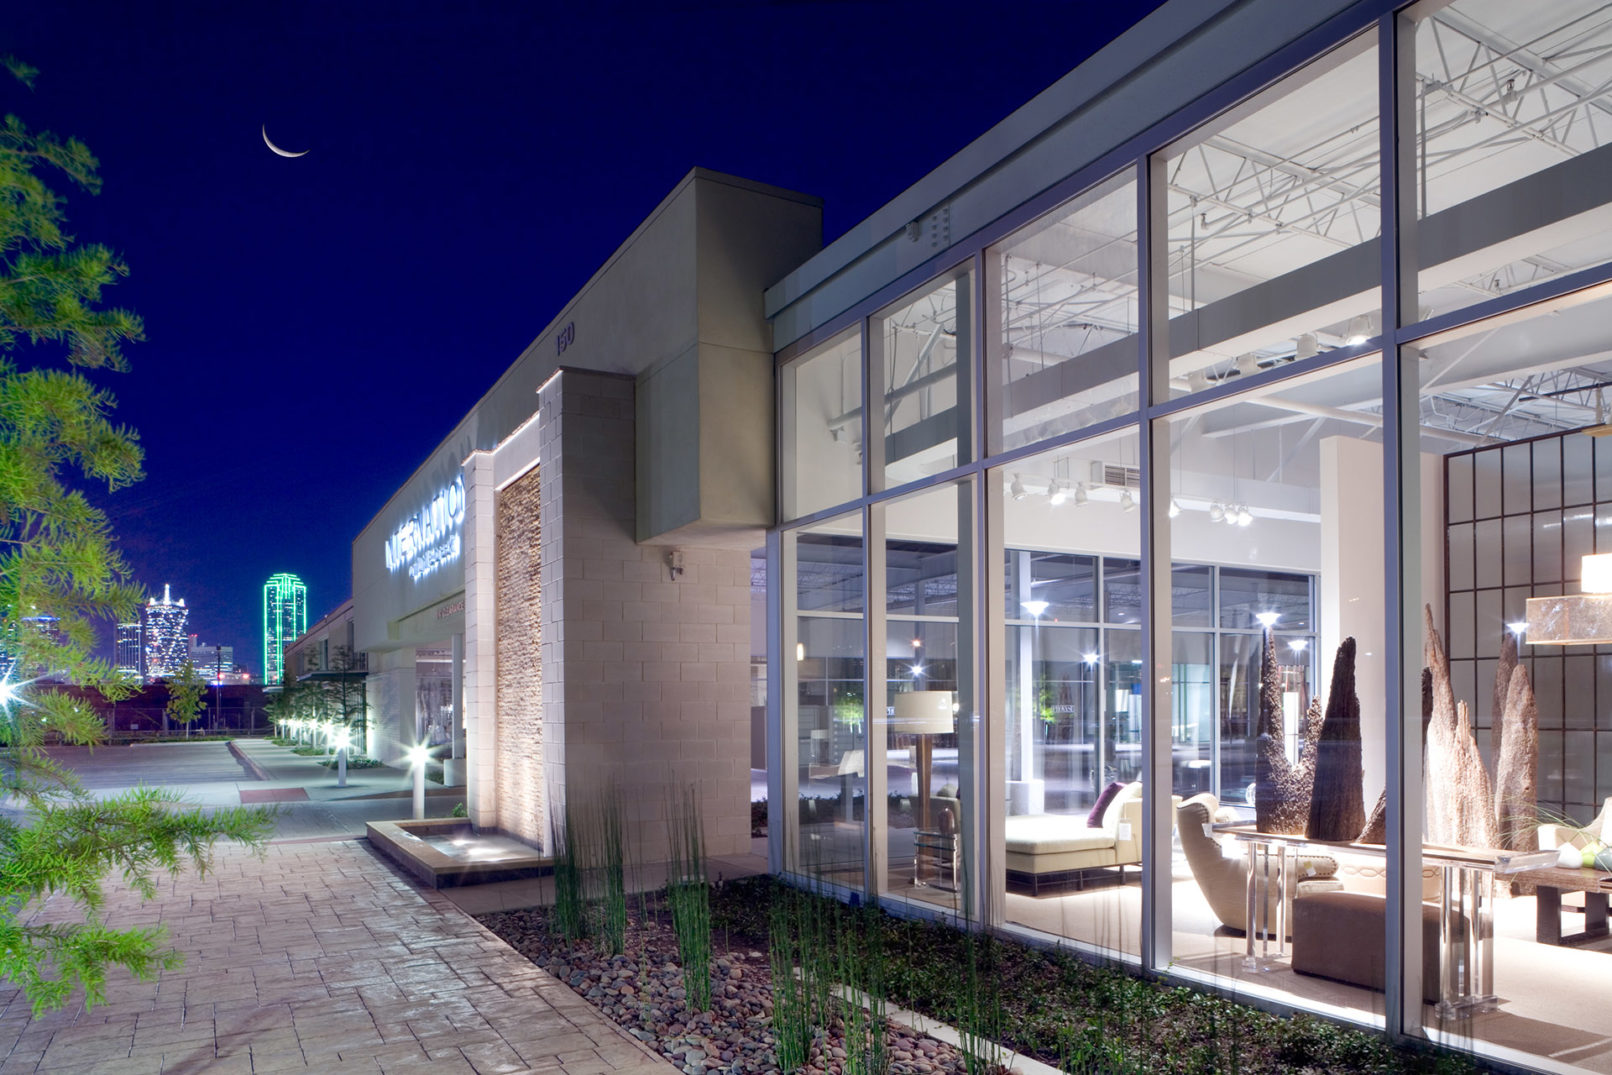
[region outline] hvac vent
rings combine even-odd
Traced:
[[[1095,486],[1108,486],[1118,488],[1140,489],[1140,468],[1135,466],[1094,461],[1090,465],[1090,483]]]

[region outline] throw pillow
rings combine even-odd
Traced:
[[[1116,781],[1106,786],[1100,794],[1087,819],[1087,828],[1101,828],[1105,812],[1112,801],[1125,786],[1122,782]]]

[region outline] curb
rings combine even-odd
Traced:
[[[228,748],[231,753],[252,775],[255,780],[268,782],[271,778],[265,769],[254,760],[247,755],[238,745],[237,740],[228,740]]]

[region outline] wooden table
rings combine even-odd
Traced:
[[[1608,897],[1612,890],[1612,875],[1592,869],[1578,868],[1542,867],[1521,871],[1516,878],[1535,887],[1537,896],[1536,939],[1540,944],[1573,945],[1608,935]],[[1577,933],[1564,935],[1561,926],[1561,896],[1564,891],[1580,891],[1585,893],[1585,928]]]

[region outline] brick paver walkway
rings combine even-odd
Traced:
[[[327,1071],[466,1073],[519,1072],[646,1075],[676,1071],[438,894],[417,888],[371,854],[361,840],[271,845],[262,860],[236,847],[221,848],[206,879],[189,872],[162,885],[158,899],[146,904],[125,890],[112,897],[114,925],[161,923],[187,962],[151,984],[114,974],[107,1003],[88,1012],[71,1007],[33,1019],[20,992],[0,984],[0,1072],[70,1072],[88,1075]]]

